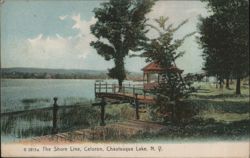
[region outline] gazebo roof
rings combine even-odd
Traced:
[[[162,68],[157,62],[153,62],[147,65],[143,68],[142,69],[143,72],[146,73],[161,73],[169,71],[174,72],[178,72],[182,73],[184,71],[182,70],[181,70],[178,68],[174,66],[172,66],[168,68]]]

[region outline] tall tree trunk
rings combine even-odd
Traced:
[[[206,82],[209,82],[209,76],[205,76],[206,78]]]
[[[227,78],[226,81],[226,88],[229,89],[230,88],[229,85],[229,78]]]
[[[115,70],[112,75],[115,76],[112,78],[116,78],[118,81],[119,88],[119,92],[122,92],[122,83],[126,77],[124,62],[124,61],[123,57],[120,57],[116,59],[115,62]]]
[[[230,79],[230,84],[233,84],[233,78]]]
[[[218,87],[218,76],[216,74],[216,90]]]
[[[241,82],[239,77],[237,78],[236,89],[236,95],[240,95],[241,93],[240,86],[240,82]]]
[[[223,79],[219,79],[219,82],[220,88],[223,88]]]
[[[172,102],[172,113],[171,120],[172,118],[172,123],[175,123],[176,121],[176,104],[175,100],[173,104]]]

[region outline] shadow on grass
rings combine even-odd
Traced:
[[[250,121],[250,120],[246,120],[236,121],[230,123],[214,122],[214,120],[212,119],[210,119],[206,121],[198,120],[194,120],[190,123],[182,124],[180,124],[180,130],[184,125],[184,129],[181,129],[190,135],[194,135],[211,136],[226,136],[231,137],[245,135],[249,135],[250,125],[249,127]]]
[[[200,112],[210,110],[212,110],[220,112],[235,113],[239,113],[239,114],[243,113],[250,112],[250,107],[249,102],[245,101],[236,101],[238,102],[232,101],[219,101],[213,100],[197,99],[193,100],[189,99],[191,100],[186,100],[183,104],[183,106],[189,106],[190,109],[192,109],[192,111],[197,113]]]
[[[243,94],[239,95],[233,94],[225,94],[211,95],[205,95],[193,94],[193,96],[195,96],[201,99],[216,99],[231,98],[249,98],[249,95]],[[205,93],[210,93],[208,92],[207,92]],[[202,93],[204,93],[203,91]]]
[[[162,129],[161,131],[156,134],[144,133],[139,135],[135,135],[132,139],[141,141],[149,139],[154,140],[161,140],[161,141],[165,139],[168,140],[178,140],[179,138],[183,139],[190,138],[190,140],[204,139],[208,140],[212,138],[216,138],[219,140],[223,139],[230,140],[241,140],[243,136],[244,137],[250,138],[250,128],[249,123],[250,125],[250,120],[246,120],[238,121],[230,123],[218,123],[211,119],[206,121],[198,119],[194,120],[177,124],[168,124],[166,128]]]
[[[214,92],[210,90],[205,88],[198,88],[194,91],[197,93],[209,93]]]

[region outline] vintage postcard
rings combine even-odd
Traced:
[[[186,157],[234,157],[245,158],[249,157],[250,125],[249,80],[249,0],[243,0],[59,0],[0,0],[1,42],[1,157]]]

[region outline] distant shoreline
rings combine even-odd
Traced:
[[[79,79],[69,78],[62,79],[64,78],[1,78],[3,81],[3,79],[6,80],[105,80],[103,81],[108,80],[115,80],[117,79],[107,78],[109,79],[105,78],[107,79],[93,78],[83,78]],[[139,80],[129,79],[125,79],[128,81],[143,82],[143,79]]]
[[[3,78],[3,77],[0,79],[11,79],[16,80],[20,79],[24,80],[28,79],[26,80],[32,79],[37,80],[35,79],[40,80],[112,80],[111,78],[109,79],[92,78]]]
[[[84,79],[75,79],[71,78],[73,79],[67,78],[67,79],[53,78],[1,78],[3,81],[3,79],[8,80],[101,80],[99,79],[86,79],[88,78]],[[100,79],[103,80],[107,80],[105,79]]]
[[[55,69],[50,69],[32,68],[2,68],[1,71],[1,78],[6,79],[94,79],[99,80],[110,79],[108,75],[107,76],[107,71],[99,70],[83,70]],[[128,80],[142,80],[142,73],[136,72],[130,72],[127,76]]]

